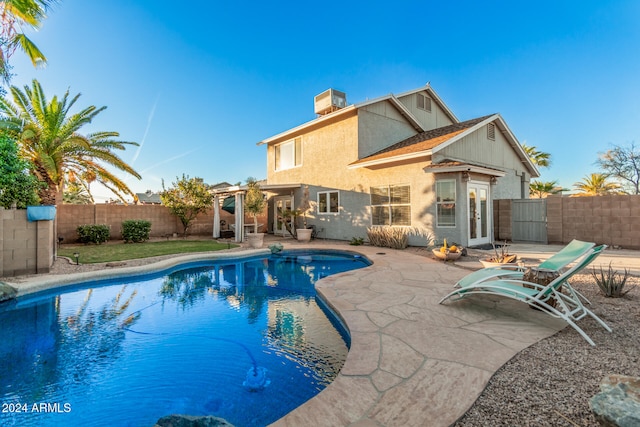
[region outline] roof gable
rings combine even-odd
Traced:
[[[474,119],[419,133],[415,135],[381,150],[369,156],[363,158],[351,163],[350,167],[362,167],[370,165],[431,155],[431,151],[446,143],[453,141],[455,138],[495,115],[489,115]]]

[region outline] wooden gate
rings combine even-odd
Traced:
[[[512,200],[512,240],[515,242],[531,242],[547,244],[547,220],[546,199],[519,199],[517,200]]]

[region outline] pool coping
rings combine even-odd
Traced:
[[[439,299],[450,291],[453,284],[469,272],[453,265],[429,259],[406,251],[364,246],[346,248],[344,244],[321,242],[303,244],[294,241],[285,243],[284,250],[294,248],[350,250],[360,253],[374,262],[371,266],[326,277],[316,283],[317,293],[342,321],[350,334],[351,346],[344,365],[337,378],[322,392],[271,425],[276,427],[307,425],[311,419],[316,426],[448,426],[462,416],[478,397],[495,371],[521,350],[565,327],[565,323],[508,300],[489,297],[443,305],[438,304]],[[267,248],[238,251],[186,254],[143,265],[58,275],[33,276],[11,284],[19,290],[17,297],[91,280],[143,275],[195,261],[242,258],[271,254]]]

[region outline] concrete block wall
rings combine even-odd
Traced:
[[[76,230],[79,225],[94,224],[105,224],[110,227],[111,235],[111,240],[118,240],[122,239],[121,223],[126,220],[132,220],[143,219],[151,222],[150,237],[163,237],[175,234],[181,236],[184,228],[178,218],[170,213],[169,209],[161,205],[113,205],[109,204],[87,205],[70,205],[64,204],[58,206],[58,224],[57,235],[63,238],[63,243],[72,243],[77,241],[77,234]],[[213,230],[213,208],[195,218],[191,224],[188,235],[212,236]],[[220,219],[225,221],[225,225],[220,229],[227,230],[235,222],[234,215],[221,210]],[[245,216],[245,224],[253,223],[253,217]],[[266,213],[259,219],[259,223],[266,224]],[[262,231],[267,230],[264,226]]]
[[[577,239],[630,249],[640,249],[640,195],[622,195],[574,197],[554,195],[547,198],[547,239],[549,244],[567,244],[573,239]],[[503,208],[503,200],[494,201],[494,216],[497,211],[497,235],[502,241],[507,234],[503,232],[503,224],[510,223],[511,212]]]
[[[7,210],[0,207],[0,277],[7,277],[26,274],[43,273],[49,272],[55,258],[54,221],[46,221],[28,222],[26,210]]]

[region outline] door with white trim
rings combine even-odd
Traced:
[[[274,234],[280,234],[283,236],[288,235],[286,228],[282,219],[282,213],[290,212],[293,208],[293,196],[280,196],[274,198],[274,227],[273,225]]]
[[[489,193],[490,186],[486,183],[480,182],[470,181],[467,185],[468,227],[468,245],[473,246],[491,243],[491,228],[492,220]]]

